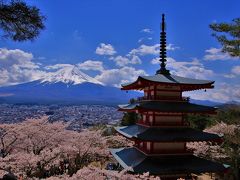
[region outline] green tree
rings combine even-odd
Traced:
[[[218,123],[223,122],[227,124],[233,124],[240,125],[240,106],[238,105],[225,105],[221,107],[217,110],[217,115],[212,118],[216,120],[214,121],[220,122]]]
[[[219,41],[222,46],[222,51],[227,53],[234,57],[240,57],[240,18],[236,18],[232,20],[232,23],[214,23],[210,24],[210,28],[214,31],[212,35]]]
[[[0,0],[0,32],[2,37],[13,40],[14,41],[20,41],[33,40],[39,35],[41,30],[45,28],[44,24],[45,16],[41,15],[40,11],[37,7],[28,5],[24,2],[21,0],[14,0],[10,1],[6,0]]]
[[[124,126],[132,125],[136,123],[139,117],[139,115],[137,113],[133,112],[128,112],[124,113],[124,115],[121,121],[121,125]],[[137,100],[133,98],[132,97],[129,101],[130,105],[131,104],[137,103]]]
[[[138,119],[138,115],[134,112],[127,112],[126,114],[125,112],[121,122],[121,125],[124,126],[132,125],[136,123]]]
[[[190,115],[186,115],[185,119],[189,122],[191,127],[199,130],[203,130],[209,126],[213,123],[214,123],[211,118],[212,117],[207,116],[209,115],[205,115],[199,114],[201,115],[196,115],[188,114]]]

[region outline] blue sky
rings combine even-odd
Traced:
[[[194,94],[194,97],[200,99],[209,99],[217,101],[227,101],[240,99],[240,76],[240,60],[232,58],[227,55],[220,52],[220,45],[211,35],[209,24],[213,22],[229,22],[233,19],[239,17],[239,13],[240,1],[236,0],[200,0],[193,1],[191,0],[120,0],[71,0],[67,1],[59,0],[43,1],[31,0],[27,0],[29,4],[36,5],[47,18],[46,23],[46,28],[35,41],[18,43],[7,40],[0,40],[0,67],[1,75],[0,85],[4,85],[33,80],[51,71],[57,70],[64,67],[68,64],[72,65],[77,64],[84,72],[108,85],[117,86],[124,82],[134,80],[138,75],[149,74],[154,74],[159,67],[155,58],[158,57],[158,48],[161,17],[162,13],[166,13],[168,53],[169,60],[168,67],[172,73],[193,78],[210,79],[216,81],[216,89],[209,91],[208,95]],[[9,63],[2,63],[1,59],[9,60]]]

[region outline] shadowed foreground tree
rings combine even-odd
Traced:
[[[45,16],[41,15],[40,11],[37,7],[28,5],[24,2],[20,0],[14,0],[10,1],[4,0],[0,0],[0,32],[2,37],[13,40],[14,41],[20,41],[33,40],[39,35],[41,30],[45,28],[44,24]]]
[[[230,55],[234,57],[240,57],[240,18],[236,18],[232,20],[232,23],[214,23],[210,24],[210,28],[215,32],[212,35],[221,43],[223,52],[226,52]]]
[[[187,144],[187,147],[194,150],[194,154],[198,156],[210,159],[217,160],[225,164],[226,164],[230,165],[230,169],[227,175],[226,179],[234,179],[238,180],[240,176],[240,127],[239,125],[231,124],[233,125],[228,125],[223,122],[222,122],[204,130],[205,132],[214,133],[218,134],[223,136],[224,141],[223,144],[219,144],[203,142],[192,142]]]
[[[229,157],[229,162],[232,168],[235,179],[239,179],[240,177],[240,133],[239,131],[240,129],[235,129],[235,131],[231,134],[225,136],[225,141],[224,148],[226,153]]]

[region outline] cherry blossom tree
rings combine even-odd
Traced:
[[[139,174],[133,175],[135,174],[128,174],[126,169],[119,172],[117,171],[111,171],[98,168],[92,166],[88,166],[81,169],[75,174],[72,176],[71,177],[66,175],[51,177],[46,180],[50,180],[66,179],[73,180],[80,180],[78,179],[87,180],[91,179],[104,180],[108,179],[115,180],[156,180],[160,180],[160,178],[158,177],[150,176],[149,173]]]
[[[85,130],[81,132],[66,130],[67,125],[60,122],[49,123],[47,117],[43,117],[40,119],[29,119],[23,122],[15,124],[0,124],[1,134],[0,133],[1,142],[0,147],[2,154],[0,158],[0,167],[8,172],[9,167],[14,174],[23,174],[29,177],[48,177],[54,175],[59,175],[64,174],[71,175],[75,174],[78,170],[91,163],[96,161],[100,162],[101,166],[104,167],[111,157],[108,148],[120,145],[128,146],[131,143],[121,136],[116,135],[112,136],[102,136],[102,129],[89,130]]]

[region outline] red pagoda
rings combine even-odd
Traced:
[[[140,118],[137,123],[133,125],[115,128],[119,133],[134,142],[134,146],[130,147],[110,150],[112,154],[122,167],[134,173],[141,173],[148,172],[153,175],[160,175],[160,177],[186,177],[193,173],[198,174],[208,172],[223,172],[225,169],[223,165],[218,163],[207,160],[194,156],[192,151],[186,148],[186,142],[199,142],[203,141],[220,142],[223,140],[217,135],[204,132],[191,128],[185,118],[185,115],[192,113],[195,114],[214,114],[216,109],[212,107],[189,103],[189,98],[182,97],[183,91],[188,91],[213,88],[214,81],[200,80],[172,75],[166,68],[166,34],[165,30],[164,13],[162,16],[162,30],[160,38],[160,58],[161,66],[154,76],[139,76],[137,80],[131,83],[122,85],[122,90],[144,90],[144,96],[138,99],[136,102],[119,106],[120,111],[137,113]]]

